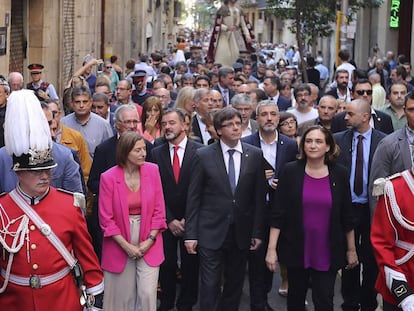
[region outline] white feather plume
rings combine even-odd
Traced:
[[[18,91],[13,91],[8,98],[5,119],[4,131],[5,139],[5,144],[7,152],[10,155],[20,156],[28,153],[29,149],[36,150],[44,150],[51,147],[51,137],[48,123],[39,101],[32,90],[20,90]]]

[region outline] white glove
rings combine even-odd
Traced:
[[[410,295],[404,299],[400,304],[400,306],[403,310],[404,311],[414,311],[414,295]]]

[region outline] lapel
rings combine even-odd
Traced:
[[[192,141],[188,139],[187,142],[184,154],[182,165],[180,171],[180,176],[179,181],[181,180],[181,176],[183,176],[186,174],[187,170],[190,170],[192,163],[191,159],[193,156],[196,150],[195,145]]]
[[[402,158],[404,167],[408,168],[412,166],[412,161],[410,153],[411,152],[406,135],[405,131],[405,127],[404,127],[398,131],[398,141],[397,145]]]
[[[373,155],[379,142],[383,137],[379,134],[380,132],[375,129],[372,129],[372,133],[370,146],[369,163],[369,168],[372,161]]]
[[[160,153],[161,157],[162,164],[167,170],[170,177],[174,182],[175,183],[174,173],[173,173],[170,155],[169,145],[168,142],[165,142],[162,147],[162,152]]]
[[[275,176],[279,176],[281,164],[286,162],[285,159],[286,154],[285,149],[285,143],[283,137],[282,138],[279,132],[279,138],[277,144],[276,156],[275,171]]]
[[[141,204],[141,215],[147,216],[148,201],[148,197],[147,194],[148,188],[152,187],[152,185],[151,181],[149,177],[150,177],[147,170],[147,164],[145,163],[141,166],[140,171],[140,184]]]
[[[250,162],[251,157],[250,156],[251,149],[248,144],[242,143],[242,148],[243,152],[241,155],[240,172],[239,177],[236,188],[236,193],[240,184],[243,180]]]

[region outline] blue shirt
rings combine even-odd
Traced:
[[[353,134],[352,147],[352,158],[350,178],[350,185],[352,196],[352,202],[357,203],[364,204],[368,202],[368,168],[370,149],[372,132],[372,128],[364,133],[360,133],[355,130]],[[363,143],[363,189],[362,194],[358,196],[354,193],[354,189],[355,171],[357,151],[358,137],[360,135],[364,136],[362,141]]]

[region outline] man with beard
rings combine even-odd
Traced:
[[[407,94],[407,88],[405,84],[401,82],[397,82],[391,85],[389,97],[390,103],[383,108],[382,111],[390,116],[391,118],[394,130],[398,130],[406,126],[407,120],[404,110],[404,99]]]
[[[318,117],[318,111],[312,107],[314,106],[310,102],[311,87],[308,84],[300,84],[294,91],[294,95],[297,103],[296,108],[288,111],[293,114],[296,118],[299,125],[304,122],[314,119]]]
[[[371,83],[366,79],[359,79],[354,82],[352,90],[352,95],[353,99],[362,99],[369,103],[371,107],[371,111],[370,126],[386,134],[390,134],[394,131],[391,119],[388,115],[381,111],[372,108],[372,96],[373,92]],[[334,116],[331,122],[331,132],[334,133],[346,130],[347,126],[345,119],[346,112],[341,112]]]
[[[346,102],[350,102],[351,100],[351,93],[349,88],[348,87],[349,74],[347,70],[343,69],[342,69],[335,71],[335,77],[336,87],[332,87],[329,91],[324,94],[329,95],[330,95],[336,98],[336,99],[340,99]]]
[[[187,196],[187,191],[189,187],[191,167],[197,149],[204,146],[202,144],[189,140],[186,135],[185,115],[181,110],[173,109],[167,109],[163,114],[161,125],[167,143],[161,145],[152,150],[151,158],[158,165],[162,182],[166,210],[166,214],[168,229],[162,233],[163,237],[165,260],[160,268],[161,303],[158,310],[163,311],[173,309],[176,305],[178,310],[192,310],[192,306],[197,302],[198,286],[198,256],[194,254],[188,254],[184,246],[183,236],[185,232],[185,211]],[[177,255],[177,245],[180,249],[181,269],[181,289],[177,302],[176,299],[176,277]]]

